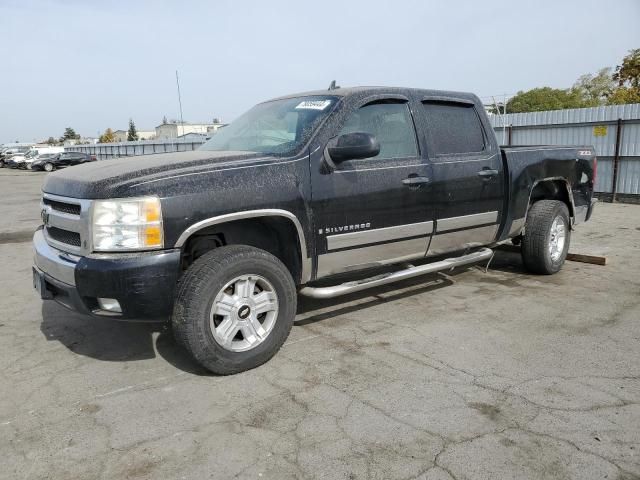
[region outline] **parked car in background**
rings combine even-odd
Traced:
[[[59,153],[64,153],[64,147],[58,146],[33,146],[24,156],[14,156],[13,160],[13,164],[8,166],[20,168],[29,169],[32,163],[41,156],[47,154],[52,157]]]
[[[44,154],[37,155],[30,157],[29,156],[25,157],[25,161],[20,165],[20,168],[27,169],[32,169],[33,162],[37,161],[41,161],[50,160],[56,157],[59,153],[42,153]]]
[[[51,158],[43,159],[39,159],[32,162],[31,167],[32,170],[43,170],[49,172],[57,169],[89,162],[96,161],[96,156],[80,152],[64,152],[58,154]]]
[[[0,168],[5,167],[11,158],[16,155],[21,155],[25,153],[29,150],[30,146],[10,146],[12,147],[4,148],[0,153]]]

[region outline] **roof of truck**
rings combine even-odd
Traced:
[[[418,95],[448,97],[474,101],[478,98],[473,93],[465,92],[448,91],[403,87],[373,86],[356,86],[352,87],[339,87],[331,90],[327,89],[310,91],[287,95],[271,99],[269,101],[308,96],[347,96],[357,94],[363,94],[370,93],[375,94],[376,92],[385,93],[394,93],[403,94],[409,91]]]

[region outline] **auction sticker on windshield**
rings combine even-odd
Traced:
[[[323,110],[331,104],[331,100],[306,100],[308,101],[303,101],[296,106],[295,109],[304,109],[319,110]]]

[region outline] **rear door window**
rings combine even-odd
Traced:
[[[486,146],[482,126],[476,110],[472,104],[436,101],[427,101],[423,103],[427,119],[427,128],[430,138],[431,150],[435,156],[454,155],[472,153],[478,153],[484,151]]]

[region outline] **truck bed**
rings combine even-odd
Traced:
[[[500,146],[505,173],[505,215],[501,227],[499,241],[519,235],[523,227],[531,195],[536,195],[536,185],[545,182],[545,189],[556,188],[558,196],[566,195],[571,206],[571,215],[575,217],[576,223],[584,219],[591,205],[596,175],[596,163],[595,148],[587,145],[566,146],[547,145]]]

